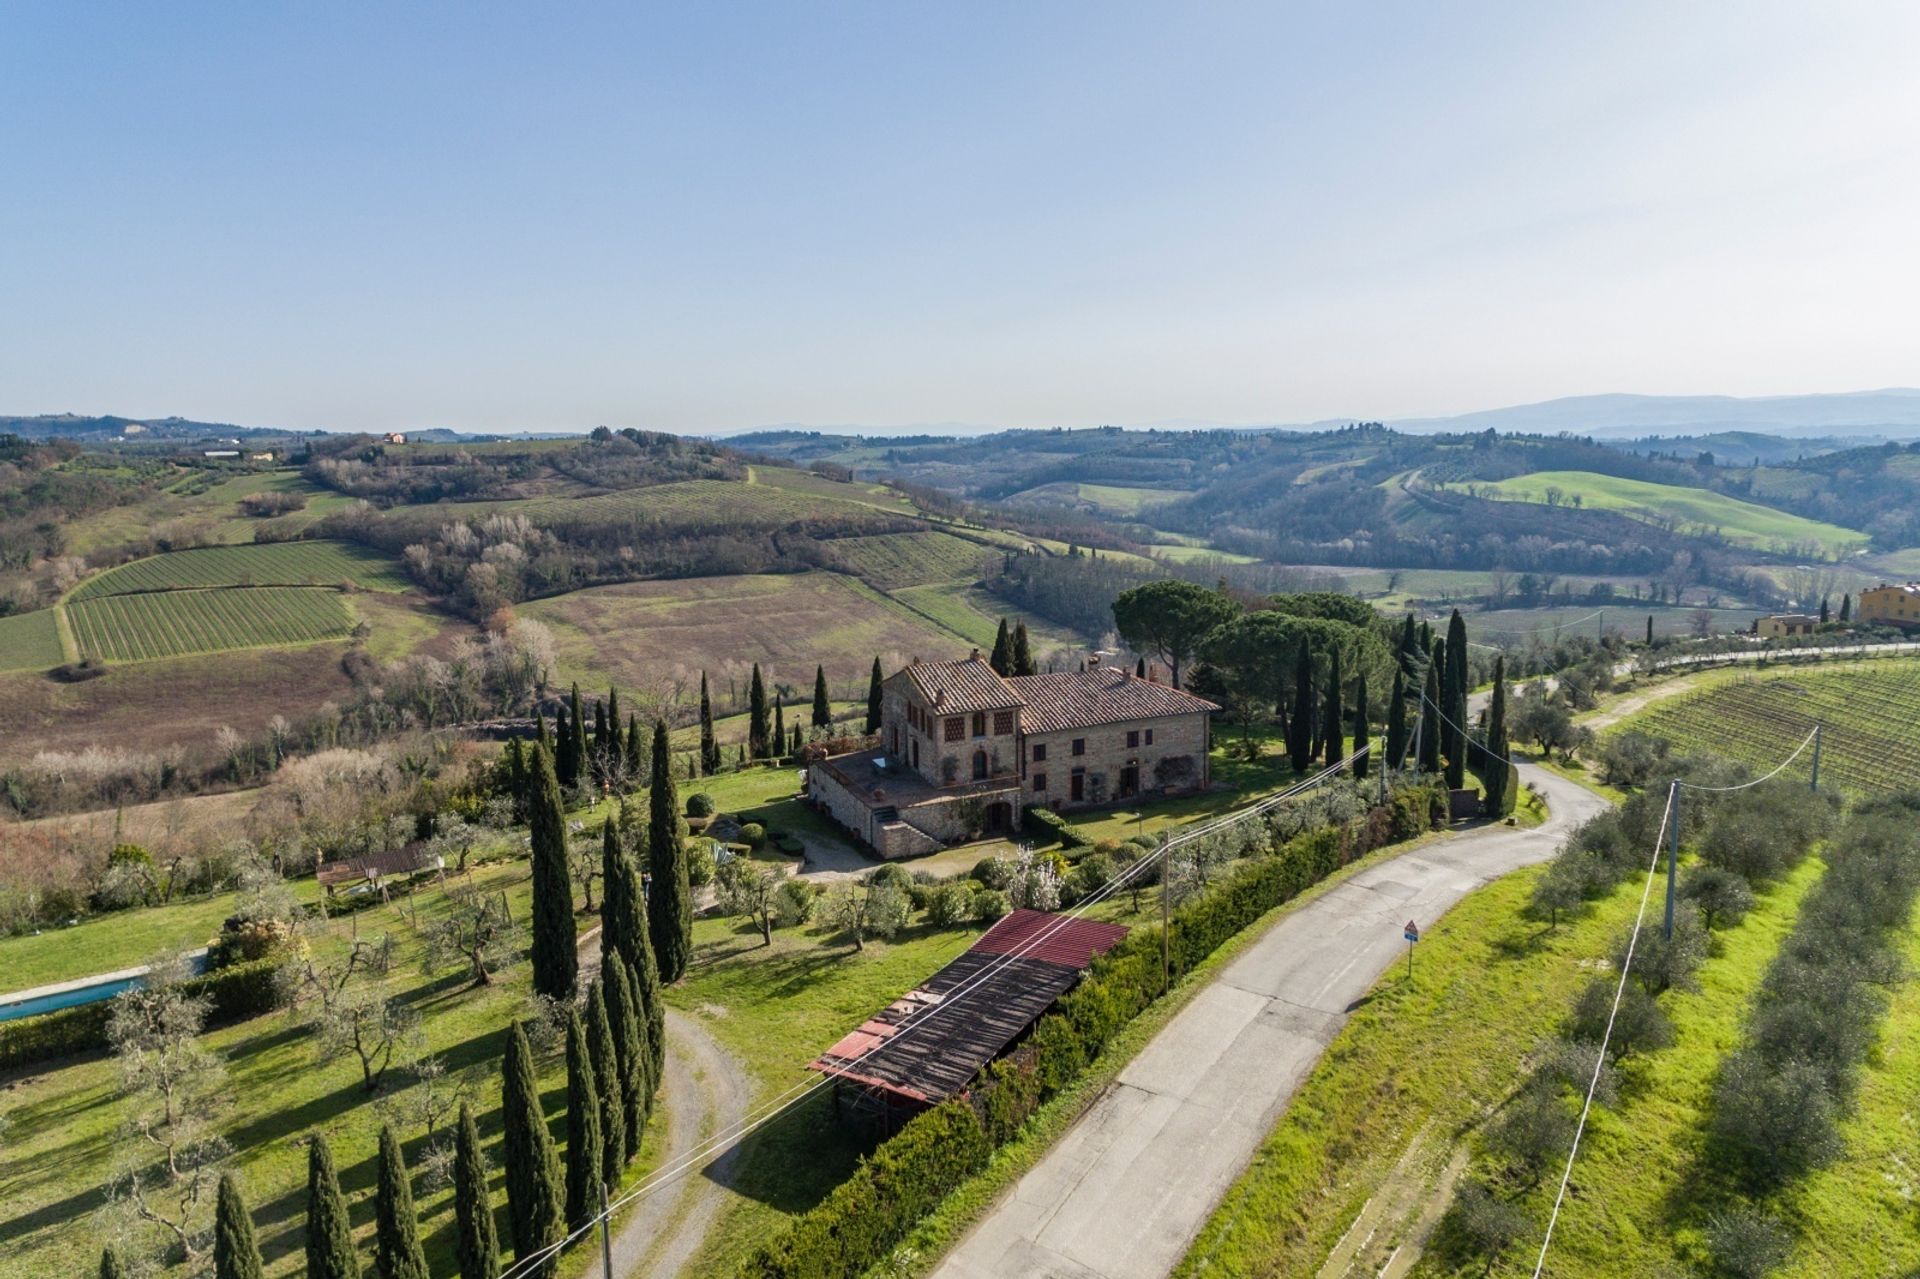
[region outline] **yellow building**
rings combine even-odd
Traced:
[[[1889,625],[1905,627],[1920,626],[1920,582],[1903,584],[1882,585],[1861,591],[1855,617],[1860,623],[1868,625]]]

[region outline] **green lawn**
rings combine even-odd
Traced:
[[[222,922],[232,911],[235,893],[223,894],[95,916],[71,927],[48,929],[33,935],[0,938],[0,994],[137,966],[163,951],[194,948],[209,943],[218,933]],[[294,885],[302,901],[312,901],[317,895],[316,885],[309,879]]]
[[[0,671],[42,670],[59,665],[65,660],[55,611],[50,608],[0,617]]]
[[[226,1059],[234,1107],[220,1127],[233,1146],[271,1277],[304,1274],[305,1149],[300,1137],[317,1130],[328,1135],[352,1209],[363,1265],[370,1265],[376,1140],[383,1114],[362,1087],[357,1058],[316,1058],[311,1041],[277,1013],[213,1032],[203,1041]],[[0,1276],[15,1279],[93,1271],[101,1244],[91,1221],[121,1115],[114,1063],[99,1057],[39,1071],[14,1083],[6,1095],[9,1137],[0,1171],[8,1208],[0,1229]],[[493,987],[473,988],[457,973],[421,974],[407,907],[399,901],[358,915],[359,932],[392,931],[402,948],[395,979],[424,1017],[426,1050],[442,1056],[452,1077],[471,1088],[476,1114],[494,1167],[496,1204],[505,1202],[500,1168],[499,1063],[506,1027],[526,1010],[528,967],[523,961],[505,972]],[[436,1275],[455,1271],[451,1192],[427,1188],[416,1175],[415,1196],[430,1263]],[[481,885],[506,889],[517,918],[525,919],[528,893],[525,863],[513,862],[482,869]],[[541,1066],[547,1108],[560,1139],[564,1068],[557,1056]],[[336,919],[322,945],[337,946],[355,924]],[[437,908],[439,893],[423,890],[417,903],[424,919]],[[403,1130],[410,1159],[418,1160],[421,1131]],[[397,1071],[388,1093],[396,1095],[416,1085]],[[637,1178],[655,1156],[649,1148],[630,1175]]]
[[[1474,484],[1475,491],[1489,491],[1500,500],[1546,502],[1549,489],[1558,489],[1567,502],[1577,496],[1586,508],[1616,511],[1642,521],[1671,524],[1681,530],[1712,530],[1735,544],[1785,553],[1811,548],[1831,559],[1865,547],[1868,535],[1858,531],[1805,518],[1701,488],[1660,484],[1580,471],[1542,471],[1489,484]]]

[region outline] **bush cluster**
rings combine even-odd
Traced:
[[[1067,819],[1043,805],[1028,805],[1023,811],[1023,823],[1027,834],[1039,842],[1056,837],[1063,848],[1074,849],[1089,847],[1090,841]]]
[[[1039,1106],[1077,1078],[1123,1027],[1163,993],[1160,927],[1147,925],[1136,929],[1094,964],[1084,980],[1039,1021],[1026,1045],[986,1068],[967,1097],[944,1103],[911,1120],[831,1195],[750,1257],[740,1272],[750,1279],[820,1279],[863,1271],[886,1257],[915,1221],[985,1164],[993,1149],[1011,1139]],[[1244,856],[1171,914],[1167,948],[1174,982],[1259,917],[1375,846],[1378,835],[1404,828],[1387,817],[1375,822],[1362,803],[1359,819],[1278,839],[1277,829],[1291,829],[1300,818],[1286,810],[1232,830],[1233,848]],[[1421,786],[1394,796],[1387,808],[1410,816],[1444,812],[1445,791]],[[1353,807],[1347,799],[1309,806],[1320,812]]]

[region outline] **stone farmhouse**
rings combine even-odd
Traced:
[[[1217,705],[1162,683],[1092,661],[1085,671],[1010,677],[999,676],[977,650],[961,661],[914,662],[884,681],[879,747],[820,760],[809,768],[808,793],[813,803],[885,858],[914,856],[987,834],[1013,831],[1024,808],[1035,805],[1061,811],[1200,790],[1209,785],[1210,714]]]

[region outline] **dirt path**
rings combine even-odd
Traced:
[[[612,1240],[613,1269],[618,1279],[672,1279],[700,1248],[724,1204],[739,1146],[731,1143],[617,1215]],[[739,1126],[747,1118],[753,1086],[738,1062],[694,1019],[670,1007],[666,1012],[667,1055],[661,1093],[660,1123],[665,1127],[658,1168],[677,1165],[718,1132]],[[581,944],[582,968],[598,972],[599,937],[597,928]],[[594,1241],[584,1279],[605,1279],[598,1242]]]

